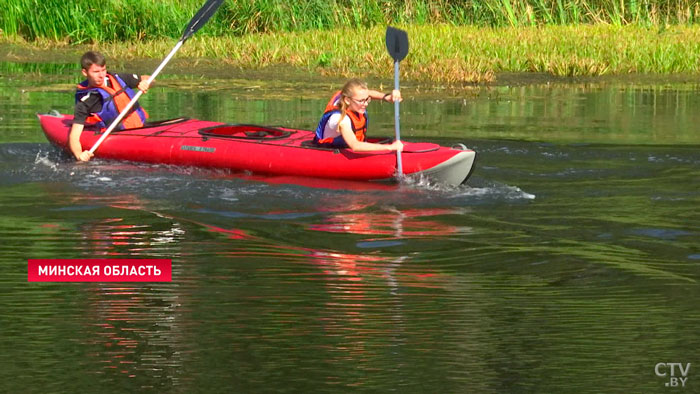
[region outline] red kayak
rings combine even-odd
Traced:
[[[348,149],[335,149],[319,147],[313,144],[313,131],[251,125],[236,125],[185,118],[149,123],[143,128],[112,132],[94,153],[97,158],[177,165],[227,169],[265,175],[300,176],[319,178],[368,181],[384,181],[395,180],[396,166],[396,152],[380,152],[356,153]],[[449,148],[429,143],[404,143],[405,147],[402,156],[403,172],[407,175],[423,175],[436,182],[455,185],[464,183],[473,170],[476,153],[463,147]],[[49,142],[68,151],[68,138],[73,116],[53,113],[37,115]],[[81,135],[81,143],[84,149],[92,147],[101,134],[86,128]]]

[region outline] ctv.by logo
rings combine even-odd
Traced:
[[[655,367],[655,374],[660,377],[664,377],[669,376],[669,381],[665,383],[665,387],[684,387],[687,382],[691,363],[684,364],[680,363],[657,363]],[[676,372],[680,373],[679,377]]]

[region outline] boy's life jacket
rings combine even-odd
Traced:
[[[96,125],[102,130],[109,126],[118,117],[120,113],[128,104],[135,95],[134,91],[117,75],[107,74],[109,85],[105,84],[100,87],[88,87],[88,81],[86,80],[78,84],[75,96],[75,102],[77,103],[91,92],[96,92],[102,97],[102,108],[100,112],[91,114],[86,120],[86,124],[92,125]],[[137,102],[130,110],[117,127],[117,130],[129,129],[143,127],[148,115],[144,109]]]
[[[323,138],[323,134],[327,123],[331,116],[336,113],[341,113],[339,101],[341,97],[341,92],[337,91],[331,98],[327,105],[316,130],[314,140],[317,144],[332,147],[347,147],[342,135],[332,138]],[[368,122],[368,117],[366,112],[362,114],[349,110],[345,114],[350,118],[352,129],[358,141],[365,141]]]

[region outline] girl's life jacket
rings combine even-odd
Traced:
[[[340,108],[339,101],[341,97],[341,92],[337,91],[332,97],[328,103],[316,130],[314,140],[319,145],[333,147],[347,147],[342,135],[332,138],[323,138],[324,131],[330,117],[334,114],[341,113]],[[351,127],[358,141],[365,141],[368,122],[368,117],[366,112],[362,114],[349,110],[345,112],[351,121]]]

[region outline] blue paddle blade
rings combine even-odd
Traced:
[[[389,53],[395,62],[399,62],[404,59],[407,54],[409,49],[408,38],[407,34],[405,31],[391,27],[387,27],[386,34],[386,46]]]
[[[208,0],[199,10],[195,15],[190,21],[186,27],[181,38],[181,41],[186,41],[190,37],[197,31],[206,24],[206,23],[211,17],[218,9],[225,0]]]

